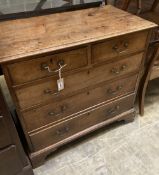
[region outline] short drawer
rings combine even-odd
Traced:
[[[141,63],[143,53],[136,55],[125,59],[101,66],[96,67],[89,70],[84,71],[64,77],[65,85],[65,89],[61,91],[57,91],[57,81],[58,77],[52,77],[43,81],[39,82],[23,87],[15,89],[15,92],[21,109],[29,108],[30,107],[37,104],[42,104],[48,101],[56,102],[57,98],[62,98],[75,93],[76,92],[86,88],[111,79],[120,77],[122,75],[126,75],[131,72],[138,71],[139,68]]]
[[[56,70],[59,69],[59,64],[63,65],[67,65],[63,68],[63,71],[68,71],[80,68],[86,66],[87,66],[88,59],[87,58],[87,48],[85,47],[83,48],[82,48],[65,52],[51,55],[43,57],[33,59],[25,61],[9,64],[8,67],[9,72],[12,82],[14,85],[23,83],[27,82],[46,77],[52,75],[57,74]],[[47,68],[48,66],[52,72],[49,72]]]
[[[64,77],[65,85],[65,89],[61,91],[57,91],[57,81],[58,77],[54,77],[50,78],[47,80],[39,82],[40,83],[37,82],[34,84],[16,89],[16,95],[19,102],[19,105],[21,109],[27,108],[37,104],[40,104],[50,100],[50,101],[55,102],[56,99],[66,97],[67,95],[71,95],[78,91],[108,80],[110,80],[121,76],[122,75],[126,75],[131,72],[137,71],[139,69],[141,62],[143,53],[136,55],[113,63],[107,64],[93,68],[89,70],[84,71]]]
[[[5,120],[3,116],[0,116],[0,149],[1,149],[8,146],[12,143],[9,131],[9,129]]]
[[[48,146],[55,144],[76,134],[90,127],[98,124],[115,116],[133,108],[134,100],[134,95],[131,95],[113,102],[100,107],[89,112],[71,119],[61,123],[48,128],[39,132],[30,135],[30,138],[34,148],[36,152],[37,151]]]
[[[24,112],[22,113],[25,123],[26,127],[28,131],[29,132],[46,125],[52,123],[59,121],[67,117],[72,117],[69,115],[73,114],[76,115],[77,113],[90,107],[92,107],[98,104],[116,97],[134,92],[137,78],[137,74],[132,76],[121,80],[118,80],[110,84],[105,84],[92,90],[89,90],[85,92],[71,97],[66,99],[59,102],[58,101],[54,103],[49,104],[30,111]]]
[[[148,33],[146,30],[145,32],[143,32],[135,33],[123,36],[118,37],[111,40],[110,40],[95,44],[92,47],[92,56],[93,62],[100,62],[109,60],[113,58],[114,57],[116,57],[124,55],[138,51],[144,50]]]

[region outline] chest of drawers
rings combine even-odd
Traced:
[[[135,117],[134,103],[140,77],[140,73],[143,67],[145,53],[147,49],[147,44],[151,34],[151,30],[157,26],[152,23],[122,11],[111,6],[104,6],[106,7],[95,8],[31,18],[0,23],[0,30],[5,32],[0,37],[0,60],[7,83],[9,88],[27,141],[30,158],[34,167],[39,165],[45,159],[48,154],[62,145],[112,122],[121,120],[130,121]],[[58,72],[59,66],[64,66],[61,73],[64,80],[64,89],[59,91],[57,83],[59,76]]]

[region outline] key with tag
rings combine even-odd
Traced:
[[[59,80],[58,78],[57,83],[58,91],[60,91],[64,89],[64,78],[62,78],[61,73],[62,68],[66,66],[66,65],[61,66],[59,63],[60,68],[57,70],[59,75]]]

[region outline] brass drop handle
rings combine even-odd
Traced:
[[[57,62],[57,66],[61,65],[61,66],[65,65],[65,63],[63,59],[62,59]]]
[[[67,106],[66,105],[62,105],[61,108],[62,113],[63,112],[67,110]]]
[[[119,68],[113,68],[111,69],[111,73],[116,74],[116,75],[119,74],[127,68],[127,65],[123,64],[125,65],[123,65]]]
[[[60,113],[50,112],[47,114],[52,117],[56,117],[62,114],[60,111]]]
[[[108,110],[107,113],[109,115],[115,114],[120,108],[119,104],[118,106],[117,104],[115,107]]]
[[[55,112],[49,112],[48,115],[50,116],[54,116],[55,114]]]
[[[110,87],[107,91],[107,93],[111,95],[115,95],[124,87],[121,85],[119,86],[117,86],[115,90],[112,90]]]
[[[121,71],[124,71],[127,67],[127,65],[122,65],[121,67]]]
[[[59,95],[61,93],[58,91],[56,92],[50,89],[45,89],[44,92],[44,94],[48,95],[46,94],[53,95]]]
[[[116,68],[112,68],[111,71],[113,74],[120,74],[120,71]]]
[[[50,73],[57,71],[55,70],[57,69],[51,70],[50,66],[46,63],[42,63],[44,64],[41,64],[41,68],[42,70],[46,70]]]
[[[43,93],[48,94],[52,94],[54,92],[50,89],[47,89],[43,91],[45,92]]]
[[[124,42],[124,47],[127,48],[128,48],[129,45],[128,42]]]
[[[66,105],[62,105],[60,108],[60,112],[59,113],[55,113],[54,111],[49,112],[48,115],[54,117],[58,116],[63,114],[67,109]]]
[[[66,126],[62,128],[57,130],[56,133],[56,134],[61,136],[62,135],[68,132],[69,132],[69,128],[70,127]]]
[[[55,72],[53,73],[60,71],[58,70],[61,69],[60,70],[66,66],[68,65],[64,63],[64,60],[59,60],[57,63],[57,65],[59,68],[60,69],[57,69],[51,70],[50,66],[46,63],[41,64],[41,68],[42,70],[46,70],[50,73]]]
[[[128,42],[123,42],[123,47],[125,48],[120,49],[120,47],[118,45],[118,44],[115,45],[111,48],[118,53],[122,54],[120,53],[125,52],[129,45]]]
[[[118,51],[119,47],[118,49],[118,45],[115,45],[111,48],[115,51]]]

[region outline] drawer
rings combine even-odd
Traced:
[[[116,97],[130,93],[134,92],[137,78],[137,74],[133,76],[129,77],[122,80],[119,80],[112,83],[108,84],[107,83],[101,86],[94,89],[90,90],[87,91],[63,100],[52,103],[38,108],[30,111],[24,112],[22,113],[25,123],[26,127],[28,131],[29,132],[46,125],[60,120],[69,116],[72,114],[76,113],[93,106]]]
[[[9,127],[8,129],[7,124],[3,116],[0,116],[0,149],[4,148],[5,147],[10,145],[11,143],[11,139],[9,131]]]
[[[45,103],[43,102],[50,101],[55,102],[57,98],[62,98],[68,96],[66,95],[71,95],[80,90],[97,84],[105,81],[108,80],[119,77],[122,75],[126,75],[131,72],[137,71],[139,69],[141,62],[143,53],[136,55],[113,63],[107,64],[93,68],[89,70],[84,71],[64,77],[65,85],[65,89],[61,91],[58,92],[57,87],[57,81],[58,77],[52,77],[47,80],[27,86],[21,88],[17,88],[15,92],[16,92],[17,100],[18,98],[20,108],[22,109],[30,107],[36,104]]]
[[[0,174],[3,175],[16,175],[20,173],[23,168],[23,166],[20,159],[19,159],[18,155],[19,155],[18,153],[15,145],[13,145],[5,149],[0,151]]]
[[[56,70],[59,69],[59,63],[62,65],[66,64],[66,65],[63,69],[63,71],[68,71],[80,68],[86,66],[87,66],[88,59],[87,58],[87,48],[85,47],[83,48],[82,48],[65,52],[47,56],[29,60],[15,63],[13,64],[9,64],[8,67],[9,72],[12,82],[14,85],[23,83],[31,81],[49,76],[58,73],[54,71]],[[46,67],[49,67],[51,71],[53,71],[54,72],[49,73]]]
[[[113,117],[126,111],[132,108],[134,103],[134,95],[133,95],[122,98],[111,103],[105,105],[93,110],[92,111],[76,117],[61,123],[48,128],[39,132],[30,135],[30,138],[34,148],[36,152],[37,151],[48,146],[55,144],[76,134],[90,127],[98,124]]]
[[[148,33],[148,31],[146,31],[144,32],[135,33],[123,36],[118,37],[111,40],[110,40],[95,44],[92,47],[92,56],[93,62],[100,62],[109,60],[113,58],[114,57],[116,57],[124,55],[138,51],[144,50]]]

